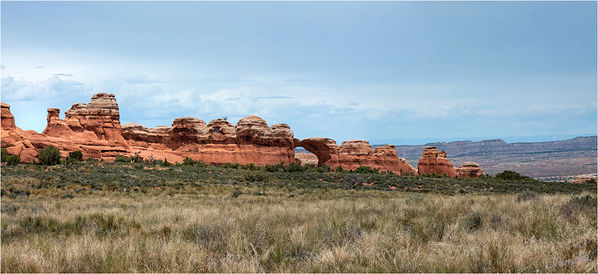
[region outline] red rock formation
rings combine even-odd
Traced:
[[[164,126],[160,126],[155,128],[147,128],[141,125],[134,123],[128,123],[123,125],[122,126],[122,134],[129,144],[137,146],[146,147],[153,145],[161,148],[165,148],[167,143],[169,139],[169,134],[171,127]]]
[[[452,164],[446,157],[446,152],[442,151],[438,152],[436,147],[428,147],[424,149],[424,150],[420,159],[418,163],[418,174],[422,175],[428,173],[442,175],[446,175],[450,177],[456,177],[457,175],[456,170]]]
[[[119,110],[114,94],[99,93],[94,95],[88,104],[79,103],[72,105],[70,109],[65,112],[65,118],[63,122],[58,116],[60,110],[53,108],[48,110],[48,125],[43,134],[47,136],[52,136],[70,139],[77,142],[102,141],[107,141],[112,144],[116,143],[126,147],[127,143],[123,137],[119,117]],[[65,123],[68,128],[65,128]]]
[[[417,172],[405,159],[399,158],[394,146],[390,145],[379,147],[373,150],[368,141],[358,140],[345,141],[339,147],[334,140],[327,138],[309,138],[300,141],[296,140],[296,146],[300,146],[313,153],[319,158],[319,165],[325,164],[334,169],[340,166],[346,170],[353,170],[360,166],[367,166],[378,169],[382,171],[391,171],[398,174],[409,173],[414,174]]]
[[[473,179],[480,177],[483,173],[482,169],[480,168],[479,164],[469,161],[464,163],[457,169],[457,177],[460,178],[475,178]]]
[[[319,137],[314,137],[301,140],[294,139],[294,147],[302,147],[316,155],[318,159],[318,165],[326,164],[331,167],[335,167],[335,168],[339,166],[338,153],[338,146],[334,140],[329,138]]]
[[[214,119],[207,125],[208,129],[208,143],[221,144],[236,144],[236,130],[235,126],[226,120],[222,119]]]
[[[137,124],[120,125],[118,104],[113,94],[99,93],[94,95],[88,104],[79,103],[73,105],[65,114],[65,120],[59,117],[60,110],[55,108],[48,109],[47,121],[48,125],[42,134],[31,131],[23,131],[16,126],[8,104],[2,104],[2,147],[6,147],[10,153],[19,154],[24,162],[33,161],[38,151],[46,146],[51,145],[58,147],[64,157],[70,151],[81,150],[84,156],[112,160],[117,154],[126,155],[136,154],[147,159],[166,159],[171,162],[182,162],[185,157],[210,163],[232,163],[264,165],[282,163],[286,165],[296,162],[294,148],[301,146],[316,155],[318,165],[325,164],[333,168],[341,167],[351,171],[362,165],[400,174],[417,172],[406,160],[398,157],[395,147],[390,145],[373,149],[367,141],[359,140],[346,141],[339,146],[331,138],[309,138],[302,140],[294,139],[292,130],[285,124],[276,124],[270,127],[264,120],[256,116],[250,116],[240,119],[236,126],[223,119],[216,119],[207,124],[198,118],[186,117],[175,119],[170,127],[147,128]],[[420,174],[427,173],[445,174],[455,178],[457,171],[447,159],[445,151],[437,152],[435,148],[426,148],[418,165]],[[477,174],[473,166],[463,166],[461,172],[465,177]]]
[[[279,124],[269,127],[264,120],[256,116],[249,116],[239,120],[236,126],[223,119],[216,119],[207,124],[202,120],[191,117],[176,118],[170,128],[164,127],[160,129],[150,129],[137,125],[123,125],[123,135],[131,147],[131,152],[145,158],[164,159],[173,162],[180,162],[186,157],[209,163],[226,163],[230,162],[244,164],[253,163],[257,165],[274,164],[282,163],[286,165],[295,162],[293,142],[293,133],[287,124]]]
[[[26,133],[15,125],[15,120],[10,110],[10,105],[1,102],[1,115],[0,119],[1,123],[1,147],[6,148],[10,154],[19,155],[22,162],[29,162],[38,154],[31,142],[26,137]]]

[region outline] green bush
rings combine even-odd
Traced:
[[[360,173],[379,173],[378,169],[372,169],[371,167],[367,166],[361,166],[357,168],[356,167],[355,172]]]
[[[16,165],[20,163],[20,156],[16,155],[9,155],[6,159],[7,165]]]
[[[115,162],[122,163],[131,163],[131,159],[125,156],[117,155],[115,159]]]
[[[286,170],[284,171],[291,172],[300,172],[304,171],[304,167],[296,163],[292,163],[284,169]]]
[[[325,172],[329,172],[330,170],[330,166],[326,165],[327,164],[322,164],[322,165],[314,169],[318,172],[324,173]]]
[[[247,170],[257,170],[260,168],[252,163],[248,163],[250,164],[247,164],[241,167],[244,169]]]
[[[225,168],[235,169],[239,169],[241,166],[240,164],[236,163],[225,163],[221,165]]]
[[[7,158],[10,154],[8,152],[6,148],[1,148],[1,162],[6,162]]]
[[[90,165],[91,164],[97,164],[99,161],[97,159],[93,158],[88,158],[85,160],[86,164]]]
[[[171,166],[172,164],[170,162],[169,163],[165,157],[164,160],[162,162],[162,166]]]
[[[516,172],[508,170],[506,170],[502,172],[497,174],[495,177],[500,179],[507,180],[520,180],[528,178],[530,177],[524,176],[523,176]]]
[[[265,173],[262,171],[255,171],[245,170],[247,171],[243,171],[243,179],[244,181],[253,182],[260,181],[264,182],[269,180],[269,176]]]
[[[134,163],[142,163],[144,161],[142,157],[141,157],[137,154],[136,154],[132,156],[131,155],[130,160]]]
[[[264,166],[264,170],[268,172],[277,172],[282,170],[283,168],[282,162],[281,164],[275,165],[266,165]]]
[[[183,165],[194,165],[195,163],[196,162],[192,159],[188,157],[186,157],[183,161]]]
[[[83,160],[83,155],[81,151],[71,151],[73,152],[69,152],[69,155],[67,159],[67,162],[71,163],[74,162],[79,162]]]
[[[344,168],[343,170],[342,166],[339,165],[336,169],[336,172],[344,172]]]
[[[39,159],[39,163],[43,165],[55,165],[59,163],[60,163],[60,153],[59,149],[53,146],[48,146],[46,147],[40,151],[37,157]]]

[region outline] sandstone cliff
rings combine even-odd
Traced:
[[[373,149],[367,141],[361,140],[344,141],[340,146],[331,138],[310,138],[297,140],[288,124],[277,124],[270,126],[261,118],[253,115],[240,119],[236,125],[222,119],[215,119],[208,123],[195,117],[175,118],[170,127],[164,126],[149,128],[132,123],[121,126],[119,108],[114,94],[98,93],[93,96],[88,104],[78,103],[65,112],[65,118],[60,120],[60,109],[48,108],[46,129],[40,134],[33,131],[24,131],[16,127],[9,105],[2,103],[2,147],[6,147],[10,153],[19,154],[24,162],[34,161],[38,151],[46,146],[51,145],[58,147],[64,157],[69,151],[80,150],[84,156],[112,160],[118,155],[137,155],[147,159],[167,160],[171,162],[182,162],[185,157],[209,163],[232,163],[264,165],[281,163],[286,165],[300,161],[295,158],[295,147],[302,147],[316,155],[318,165],[326,164],[332,168],[342,167],[347,170],[353,170],[360,166],[366,166],[400,174],[409,173],[414,174],[419,173],[404,159],[399,157],[394,146],[388,145]],[[456,170],[445,157],[445,153],[426,149],[422,157],[420,174],[425,172],[446,173],[450,176],[456,176]],[[476,172],[463,169],[462,174],[473,174]],[[474,167],[464,166],[470,169]]]
[[[399,158],[394,146],[390,145],[379,147],[373,150],[368,141],[362,140],[352,140],[343,142],[339,147],[334,140],[327,138],[308,138],[300,141],[295,138],[295,146],[304,148],[317,156],[319,165],[325,164],[334,169],[340,166],[346,170],[353,170],[360,166],[367,166],[378,169],[382,171],[390,171],[399,174],[407,173],[416,174],[417,172],[405,159]]]

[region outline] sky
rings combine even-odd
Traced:
[[[40,132],[46,127],[46,108],[59,107],[63,116],[73,103],[87,102],[95,92],[115,93],[120,109],[121,124],[135,122],[150,127],[170,125],[176,117],[193,116],[206,121],[226,117],[233,123],[248,115],[259,115],[270,124],[289,123],[297,138],[328,137],[336,140],[365,139],[372,143],[419,144],[436,141],[503,139],[507,141],[543,141],[593,135],[597,133],[597,2],[101,2],[15,2],[1,1],[1,101],[8,103],[19,127]]]

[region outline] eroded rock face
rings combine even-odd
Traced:
[[[441,150],[439,153],[435,147],[428,147],[424,149],[424,150],[420,159],[418,163],[418,174],[422,175],[428,173],[441,175],[445,175],[451,177],[456,177],[457,175],[456,170],[452,164],[446,157],[446,152]]]
[[[14,129],[16,128],[14,116],[12,114],[10,110],[10,105],[9,105],[5,103],[1,103],[1,121],[0,119],[2,129],[5,130],[9,130]]]
[[[469,161],[464,163],[457,169],[457,177],[460,178],[477,178],[483,175],[483,171],[478,164],[474,162]]]
[[[38,154],[31,142],[27,140],[25,132],[16,126],[14,117],[10,110],[10,105],[1,102],[1,116],[0,118],[2,131],[1,132],[1,146],[6,149],[10,154],[19,155],[22,162],[29,162]]]
[[[362,140],[352,140],[343,142],[339,147],[334,140],[327,138],[308,138],[300,141],[296,139],[295,146],[300,146],[313,153],[317,156],[319,165],[325,164],[334,169],[341,167],[346,170],[353,170],[361,166],[367,166],[378,169],[382,171],[390,171],[399,174],[410,173],[415,175],[416,171],[405,159],[399,158],[394,146],[390,145],[379,147],[373,150],[368,141]]]
[[[208,142],[216,144],[236,144],[236,127],[232,124],[226,120],[222,119],[214,119],[207,125],[208,129]]]
[[[80,103],[73,104],[70,109],[65,112],[65,120],[59,119],[59,109],[53,108],[48,109],[47,126],[43,133],[44,136],[58,137],[71,140],[76,143],[93,143],[99,145],[126,147],[127,143],[123,137],[120,122],[119,109],[114,94],[98,93],[93,96],[88,104]]]
[[[99,93],[94,95],[88,104],[80,103],[74,104],[65,114],[65,119],[60,119],[60,110],[55,108],[48,109],[47,126],[42,134],[32,131],[24,131],[17,127],[9,105],[2,103],[2,147],[6,147],[10,153],[19,154],[24,162],[34,161],[38,151],[49,145],[57,146],[65,158],[69,151],[81,150],[84,156],[112,160],[117,155],[131,155],[135,154],[147,159],[165,159],[171,162],[182,162],[185,157],[210,163],[232,163],[264,165],[281,163],[285,165],[296,162],[325,164],[333,168],[341,167],[347,170],[353,170],[360,166],[366,166],[400,174],[417,172],[406,160],[399,157],[394,146],[388,145],[373,149],[366,140],[352,140],[343,142],[340,146],[331,138],[309,138],[301,140],[295,139],[292,129],[287,124],[276,124],[269,127],[265,120],[257,116],[247,116],[234,125],[223,119],[216,119],[207,124],[202,120],[194,117],[184,117],[175,119],[170,127],[163,126],[154,128],[148,128],[135,123],[121,125],[118,105],[113,94]],[[418,165],[420,174],[427,173],[446,174],[452,177],[457,176],[457,171],[447,159],[445,151],[437,152],[435,148],[426,148]],[[465,165],[460,168],[461,176],[475,176],[478,172],[474,165]],[[301,155],[295,155],[294,147],[303,147],[314,154],[308,158]]]
[[[122,126],[122,134],[125,139],[131,144],[139,146],[143,146],[158,145],[164,147],[167,142],[169,138],[169,133],[172,127],[161,126],[154,128],[148,128],[136,123],[128,123],[123,125]]]
[[[173,121],[172,126],[169,132],[168,144],[171,149],[176,149],[184,145],[191,144],[196,144],[205,143],[207,139],[207,135],[208,131],[207,124],[202,120],[197,118],[191,117],[183,117],[181,118],[177,118]]]
[[[159,129],[146,128],[139,125],[123,125],[123,135],[131,147],[131,152],[146,158],[163,159],[173,162],[180,162],[186,157],[209,163],[237,163],[244,164],[253,163],[257,165],[274,164],[282,163],[286,165],[295,162],[293,142],[293,132],[287,124],[279,124],[269,127],[264,120],[256,116],[249,116],[240,120],[236,126],[223,119],[216,119],[207,124],[202,120],[192,117],[177,118],[173,122],[172,127]]]

